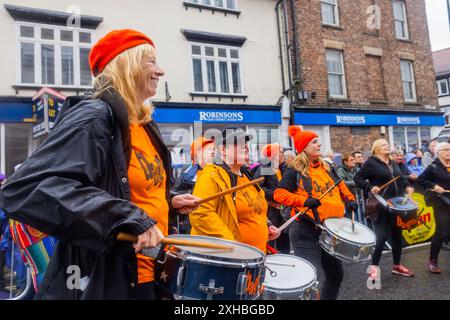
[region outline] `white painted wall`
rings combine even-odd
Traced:
[[[153,39],[157,47],[159,63],[166,72],[166,76],[161,81],[155,100],[165,100],[164,81],[168,82],[172,101],[183,102],[192,102],[189,92],[192,86],[191,63],[188,43],[179,29],[187,29],[242,36],[248,38],[241,50],[241,65],[245,92],[248,96],[246,104],[274,105],[282,94],[281,77],[275,9],[275,0],[237,0],[238,8],[242,13],[238,19],[235,15],[225,15],[219,12],[214,14],[210,11],[190,8],[186,11],[182,0],[131,0],[127,1],[111,0],[43,0],[39,1],[19,0],[0,0],[0,38],[1,42],[0,59],[0,96],[15,96],[15,91],[10,87],[16,83],[16,70],[19,57],[16,50],[15,22],[3,6],[7,4],[38,8],[65,12],[69,6],[75,4],[79,6],[82,14],[100,16],[104,19],[94,35],[97,39],[113,29],[124,28],[132,28],[144,32]],[[36,91],[21,90],[19,96],[32,96]],[[222,99],[221,103],[232,103],[230,99]],[[196,98],[195,102],[205,102],[204,99]],[[208,103],[220,102],[209,98]],[[234,103],[243,104],[242,100],[237,99]],[[72,92],[62,92],[67,95]]]

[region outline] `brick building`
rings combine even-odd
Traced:
[[[290,32],[289,36],[291,65],[291,75],[294,85],[293,96],[294,122],[319,133],[325,148],[341,152],[348,152],[356,149],[367,150],[376,138],[385,137],[394,145],[407,150],[425,146],[429,140],[438,134],[445,120],[437,107],[436,85],[426,17],[424,0],[294,0],[285,3],[290,12],[288,20],[296,33]]]

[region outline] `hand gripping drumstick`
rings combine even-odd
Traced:
[[[281,226],[278,229],[279,233],[280,232],[290,225],[292,222],[300,216],[306,214],[312,208],[309,208],[303,212],[300,212],[293,216]],[[320,196],[319,200],[320,200],[343,181],[343,178],[341,178],[332,186]]]
[[[233,247],[225,245],[221,245],[210,243],[201,242],[189,240],[174,239],[168,238],[164,238],[161,242],[165,244],[174,245],[185,246],[189,246],[214,249],[226,250],[227,251],[232,251]],[[243,184],[235,187],[216,194],[200,200],[196,204],[201,204],[221,197],[256,184],[264,181],[264,177],[262,177]],[[137,242],[137,236],[131,234],[123,233],[119,233],[116,240],[122,241]]]
[[[261,178],[256,179],[244,184],[240,185],[237,186],[221,192],[205,198],[198,201],[197,204],[200,204],[208,202],[212,200],[214,200],[228,194],[233,193],[237,191],[251,186],[264,181],[264,177],[259,177]]]
[[[217,249],[227,251],[234,251],[232,246],[209,243],[197,241],[179,239],[167,238],[163,238],[161,241],[162,243],[170,245],[185,246],[189,246],[202,248]],[[116,239],[120,241],[134,242],[138,242],[138,237],[134,235],[126,233],[119,233]]]

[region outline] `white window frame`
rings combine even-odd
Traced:
[[[26,87],[47,86],[51,86],[63,88],[84,88],[89,89],[93,85],[81,85],[80,60],[79,48],[91,48],[95,42],[93,29],[80,29],[55,25],[17,21],[15,25],[16,29],[16,55],[18,58],[16,73],[16,85]],[[42,73],[41,46],[42,44],[54,45],[55,75],[55,84],[42,84]],[[21,43],[30,43],[34,45],[34,83],[22,83],[22,76]],[[63,85],[62,80],[61,59],[62,61],[61,52],[63,46],[69,46],[73,48],[74,85]],[[21,37],[20,32],[21,26],[29,26],[34,28],[34,38]],[[54,30],[54,40],[41,39],[40,37],[42,28]],[[73,42],[61,41],[60,36],[62,30],[73,31]],[[79,32],[89,33],[91,37],[91,43],[79,43]]]
[[[201,5],[207,7],[219,9],[224,9],[229,10],[238,11],[238,0],[232,0],[234,3],[234,8],[230,8],[229,9],[227,0],[222,0],[224,5],[223,7],[219,6],[218,7],[215,3],[216,0],[185,0],[186,2]],[[204,3],[207,2],[209,3]]]
[[[400,61],[400,71],[402,83],[402,89],[404,97],[404,101],[407,102],[417,102],[417,98],[416,87],[414,69],[414,62],[410,60],[402,59]],[[411,99],[406,99],[406,96],[404,90],[403,83],[407,81],[409,82],[409,80],[404,80],[403,77],[401,69],[401,63],[403,62],[407,62],[410,68],[410,70],[412,77],[412,88],[413,98]]]
[[[449,82],[448,79],[441,79],[436,81],[438,92],[438,96],[446,96],[450,94]],[[442,92],[441,87],[441,83],[445,83],[446,87],[446,92]]]
[[[321,20],[322,24],[326,25],[335,26],[340,26],[340,21],[338,5],[338,0],[320,0],[321,10]],[[333,6],[334,17],[336,22],[335,24],[327,22],[323,20],[322,10],[322,6],[324,5],[329,5]],[[330,3],[330,1],[332,1],[335,3]]]
[[[407,14],[405,1],[399,0],[393,0],[393,6],[394,30],[397,39],[405,40],[409,40],[409,32]],[[405,20],[399,20],[395,18],[395,5],[396,3],[400,4],[402,7],[403,15],[403,19]],[[395,24],[397,21],[401,22],[403,25],[405,33],[405,37],[403,37],[397,34],[397,30]]]
[[[242,52],[239,47],[196,42],[188,42],[189,61],[191,73],[191,93],[198,94],[213,95],[236,96],[241,96],[245,95],[245,89],[244,85],[242,61],[241,56]],[[201,60],[202,71],[203,91],[195,91],[195,85],[193,59],[197,59]],[[214,93],[209,91],[207,70],[206,65],[206,60],[210,61],[214,61],[215,75],[216,90]],[[229,92],[225,93],[221,91],[220,70],[219,62],[227,62]],[[232,63],[239,63],[240,93],[234,93],[232,67]],[[196,55],[192,54],[192,46],[201,46],[201,55]],[[214,56],[205,56],[205,47],[210,47],[214,48]],[[218,49],[226,49],[228,54],[226,58],[218,56]],[[231,58],[230,50],[238,50],[239,59]]]
[[[327,77],[328,87],[329,97],[331,98],[346,99],[347,97],[346,79],[345,74],[344,56],[344,52],[341,50],[334,49],[330,48],[326,48],[325,55],[325,63],[327,59],[326,55],[328,51],[334,51],[339,52],[340,56],[341,63],[342,69],[342,78],[343,95],[332,95],[330,90],[329,83],[329,75],[330,73],[327,65]],[[333,73],[335,75],[339,75],[341,74]]]

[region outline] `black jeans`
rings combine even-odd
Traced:
[[[335,300],[337,299],[344,274],[343,269],[343,262],[325,252],[320,246],[319,241],[320,229],[317,229],[312,222],[302,220],[301,222],[295,221],[290,227],[290,237],[294,252],[295,255],[308,261],[316,268],[318,280],[321,287],[321,300]]]
[[[438,258],[439,252],[441,248],[443,243],[450,235],[450,208],[443,206],[433,206],[434,211],[434,215],[436,223],[436,230],[431,243],[430,254],[430,260],[437,260]]]
[[[374,229],[376,236],[376,246],[373,254],[372,261],[372,265],[379,265],[379,263],[385,243],[388,238],[389,234],[391,235],[393,260],[395,265],[400,264],[401,259],[402,245],[402,231],[396,224],[396,216],[386,210],[380,209],[379,217],[377,221],[373,223]]]
[[[154,282],[146,282],[148,283],[143,283],[138,285],[137,288],[137,297],[136,295],[137,300],[156,300],[156,294],[154,284]]]

